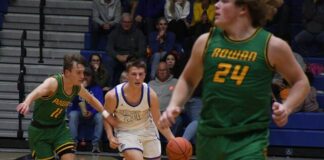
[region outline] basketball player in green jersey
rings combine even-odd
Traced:
[[[191,57],[176,86],[168,108],[160,118],[160,127],[167,127],[172,125],[179,114],[183,106],[201,79],[203,83],[203,105],[197,133],[196,153],[198,160],[221,160],[261,160],[266,159],[266,150],[268,143],[268,126],[271,120],[271,82],[274,71],[278,72],[288,81],[292,88],[287,99],[283,104],[276,102],[272,104],[272,119],[280,128],[288,122],[288,117],[292,112],[304,99],[310,89],[309,83],[301,68],[295,59],[290,48],[287,43],[261,28],[275,13],[277,8],[282,4],[282,0],[220,0],[215,3],[215,26],[210,33],[205,34],[198,38],[193,47]]]
[[[83,98],[97,110],[103,114],[103,115],[110,124],[115,125],[116,123],[115,119],[111,116],[109,116],[108,112],[104,110],[100,102],[89,93],[81,84],[84,78],[84,71],[85,61],[81,55],[68,55],[64,57],[63,74],[58,74],[48,78],[28,95],[24,101],[17,106],[17,111],[22,114],[26,115],[29,111],[29,107],[34,100],[35,102],[32,122],[28,129],[28,138],[33,157],[36,159],[43,159],[50,160],[54,159],[54,152],[59,156],[61,160],[71,160],[75,159],[74,150],[74,141],[73,141],[64,119],[65,117],[65,110],[76,95],[78,95]]]

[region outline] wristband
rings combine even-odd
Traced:
[[[103,111],[101,112],[103,113],[101,113],[104,118],[108,118],[110,114],[105,110]]]

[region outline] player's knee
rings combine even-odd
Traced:
[[[66,144],[68,145],[64,145],[57,149],[56,150],[57,155],[61,158],[63,155],[68,154],[74,155],[75,151],[75,148],[73,144]]]

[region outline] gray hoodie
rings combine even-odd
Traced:
[[[170,101],[172,94],[173,91],[176,84],[178,80],[174,78],[173,77],[171,74],[170,76],[166,81],[162,82],[157,78],[154,79],[149,82],[150,87],[156,92],[159,99],[160,106],[160,110],[161,112],[165,111]]]
[[[111,2],[109,3],[107,3],[103,0],[94,0],[93,2],[92,13],[92,17],[93,21],[100,25],[100,26],[106,23],[108,23],[112,25],[118,24],[120,22],[121,16],[121,5],[120,0],[111,0]]]

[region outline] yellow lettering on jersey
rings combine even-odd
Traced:
[[[232,66],[234,65],[227,63],[220,63],[217,65],[217,69],[214,75],[213,81],[217,83],[225,83],[227,75],[228,76],[230,76],[230,79],[236,81],[236,85],[238,85],[238,86],[242,84],[249,70],[249,66],[236,65]]]
[[[51,113],[50,117],[57,118],[58,118],[60,114],[61,114],[64,109],[60,108],[56,108],[56,110],[55,111]]]
[[[70,102],[70,101],[61,100],[57,98],[56,98],[51,102],[54,103],[56,105],[67,108]]]
[[[215,48],[213,51],[213,53],[211,55],[212,58],[220,58],[236,60],[248,61],[252,61],[252,62],[256,61],[257,56],[257,52],[244,50],[233,50],[229,49]]]

